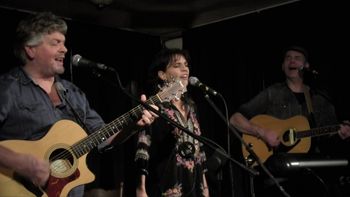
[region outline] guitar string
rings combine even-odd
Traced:
[[[298,138],[302,137],[300,138],[311,136],[318,136],[325,135],[338,132],[340,125],[329,125],[331,126],[326,126],[318,128],[316,128],[304,131],[300,131],[296,133],[296,135]]]
[[[107,124],[102,128],[93,133],[89,136],[87,136],[87,138],[82,139],[71,146],[67,149],[56,155],[50,159],[50,162],[55,161],[59,159],[68,159],[70,158],[72,154],[76,157],[78,158],[83,155],[90,151],[90,150],[98,145],[98,140],[105,141],[100,139],[99,136],[103,135],[103,138],[108,138],[114,134],[120,131],[123,124],[129,122],[127,119],[132,115],[130,114],[136,114],[140,112],[141,109],[142,111],[141,105],[139,105],[128,112],[128,113],[124,114],[115,120],[114,120],[110,123]],[[53,170],[57,170],[60,166],[55,166],[54,164]],[[152,101],[153,98],[150,98],[149,101]],[[110,134],[111,128],[113,134]]]
[[[117,120],[122,119],[126,120],[127,116],[131,116],[128,114],[134,113],[134,115],[136,110],[138,110],[139,111],[141,106],[140,105],[136,107],[129,112],[123,115],[119,118],[113,121],[105,127],[96,132],[92,133],[90,137],[86,138],[76,143],[67,150],[66,150],[52,158],[55,160],[59,158],[63,158],[67,159],[71,154],[72,153],[76,153],[78,157],[82,156],[83,155],[87,152],[90,150],[88,149],[87,151],[83,149],[79,148],[79,145],[76,144],[86,143],[86,141],[92,141],[88,138],[93,138],[97,139],[96,136],[98,135],[102,135],[99,133],[105,133],[107,130],[108,125],[114,124],[114,126],[117,122],[121,127],[123,125]],[[159,101],[160,102],[162,101],[159,99],[155,100],[153,100],[157,98],[157,94],[156,96],[151,97],[146,103],[152,102],[153,104]],[[158,98],[163,98],[165,93],[164,91],[159,93],[160,97]],[[94,147],[87,147],[91,149]],[[57,169],[57,167],[54,167],[54,169]],[[77,152],[80,150],[82,152]],[[97,145],[95,144],[94,144],[95,146]]]
[[[317,128],[314,128],[306,130],[302,130],[298,131],[295,129],[292,130],[296,131],[295,134],[296,139],[300,139],[306,137],[320,136],[335,133],[337,133],[340,128],[340,126],[338,123],[337,125],[333,125],[325,126]],[[248,152],[245,150],[243,150],[244,157],[246,157],[248,156]],[[248,135],[243,135],[245,136],[250,138],[250,136]],[[281,136],[283,136],[284,132],[283,132]]]
[[[101,143],[113,135],[114,134],[120,131],[118,126],[122,127],[124,122],[128,123],[128,120],[130,120],[130,114],[135,114],[139,113],[143,109],[141,105],[138,105],[138,106],[132,109],[118,118],[107,124],[105,126],[83,139],[82,139],[71,146],[67,149],[56,155],[51,159],[50,158],[50,163],[59,159],[69,159],[73,152],[77,158],[78,158],[87,153],[93,148],[97,146],[100,143],[95,144],[95,143],[98,139],[101,140],[98,136],[103,135],[106,139],[102,140],[102,142]],[[148,99],[146,102],[148,104],[152,104],[164,102],[160,99],[163,98],[163,100],[170,99],[165,97],[165,95],[173,89],[174,89],[174,86],[169,88],[170,90],[164,91],[164,90]],[[87,146],[79,147],[82,146],[78,144],[86,144],[88,143],[86,142],[91,142],[92,137],[96,141],[92,144],[90,143],[90,148],[88,144]],[[58,166],[54,165],[52,170],[56,170],[62,166]],[[125,121],[123,122],[119,121],[119,119],[123,119]],[[112,134],[111,136],[109,132],[112,128]],[[103,134],[107,134],[110,136],[106,138],[107,137]],[[110,128],[111,123],[114,127]],[[117,129],[117,132],[113,131],[115,129]],[[117,124],[117,127],[114,126]],[[177,95],[176,93],[174,97]],[[80,152],[77,151],[82,151]]]

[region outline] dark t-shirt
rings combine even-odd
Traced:
[[[286,83],[277,83],[270,86],[262,91],[248,102],[240,106],[241,107],[237,110],[250,120],[252,117],[263,114],[269,115],[275,118],[284,120],[298,115],[302,115],[308,118],[311,128],[315,127],[316,128],[338,124],[338,123],[334,107],[326,96],[318,92],[311,89],[310,92],[313,111],[313,116],[309,114],[303,93],[293,93]],[[337,135],[332,136],[326,135],[321,138],[315,137],[312,138],[312,146],[311,151],[319,151],[321,148],[324,153],[334,153],[332,145],[337,143],[340,139]]]

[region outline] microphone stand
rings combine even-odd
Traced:
[[[141,101],[137,98],[136,98],[127,91],[126,90],[123,86],[120,80],[119,73],[114,69],[109,71],[113,71],[116,75],[118,83],[118,85],[112,82],[105,80],[114,86],[121,88],[124,93],[130,98],[137,103],[138,103],[148,110],[151,111],[160,117],[165,120],[173,126],[178,128],[180,129],[190,136],[207,146],[213,150],[216,151],[228,159],[232,162],[236,164],[250,173],[256,175],[259,173],[255,170],[248,168],[232,158],[231,157],[230,155],[226,154],[223,150],[223,148],[217,149],[212,144],[208,142],[209,140],[204,138],[204,137],[196,135],[192,132],[186,128],[176,122],[160,111],[155,109],[151,106],[146,103]],[[94,72],[93,72],[97,77],[101,77],[101,74],[96,71]]]
[[[204,94],[206,95],[204,96],[207,101],[220,117],[226,124],[233,133],[240,141],[244,146],[246,150],[250,153],[257,162],[259,165],[263,170],[275,184],[279,189],[284,196],[289,197],[291,197],[290,196],[278,182],[276,179],[266,167],[262,162],[260,159],[252,149],[242,138],[240,134],[239,134],[234,126],[228,122],[227,123],[227,118],[225,118],[225,117],[218,108],[213,102],[210,98],[208,94]],[[250,172],[252,171],[252,169],[245,166],[242,168]],[[252,197],[255,197],[255,195],[253,191],[253,186],[251,181],[251,185]],[[252,175],[258,175],[258,173],[257,172],[249,174],[251,175],[249,176],[252,177]],[[223,96],[219,93],[217,94],[221,97]],[[239,166],[243,166],[241,163]]]
[[[160,111],[155,109],[151,106],[144,102],[143,102],[136,98],[131,95],[126,91],[123,90],[126,95],[127,95],[135,101],[142,105],[142,106],[156,114],[160,117],[162,118],[175,127],[179,128],[180,129],[190,136],[199,141],[213,150],[217,151],[219,153],[234,163],[246,170],[250,173],[256,175],[258,174],[258,172],[252,169],[250,169],[245,166],[239,162],[235,160],[229,155],[222,150],[222,148],[218,149],[211,144],[207,139],[201,136],[196,135],[192,132],[186,128],[176,122]]]

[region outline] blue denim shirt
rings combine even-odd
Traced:
[[[54,106],[46,92],[31,80],[21,67],[17,67],[4,75],[0,76],[0,140],[12,139],[31,140],[41,139],[48,131],[53,124],[59,120],[64,119],[72,120],[78,122],[68,104],[63,99],[61,104],[57,106]],[[85,95],[78,87],[68,81],[56,77],[56,81],[60,82],[66,90],[66,97],[83,122],[87,129],[85,130],[88,134],[95,131],[101,127],[104,123],[102,119],[94,110],[90,108],[89,104]],[[82,197],[84,193],[84,185],[76,187],[69,192],[69,197]],[[69,138],[69,131],[66,131]],[[79,125],[83,128],[85,126]]]
[[[0,140],[11,139],[34,140],[38,139],[44,136],[52,125],[59,120],[64,119],[68,119],[77,122],[75,117],[66,101],[64,99],[61,104],[55,107],[51,101],[47,93],[39,86],[32,81],[26,74],[22,68],[18,67],[5,74],[0,77]],[[87,133],[92,132],[101,127],[104,123],[102,119],[94,110],[90,108],[89,104],[85,95],[78,87],[68,81],[56,77],[56,81],[60,81],[67,90],[67,97],[74,109],[80,116],[87,128]]]

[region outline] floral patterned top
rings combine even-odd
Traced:
[[[202,149],[203,144],[180,129],[173,126],[159,117],[152,125],[149,130],[141,132],[139,135],[136,155],[135,160],[141,174],[147,175],[146,182],[147,191],[149,196],[162,196],[171,197],[190,196],[197,197],[202,196],[203,188],[203,175],[206,171],[204,164],[206,160],[205,152]],[[200,127],[197,119],[194,105],[187,104],[186,108],[188,116],[187,121],[173,104],[167,103],[159,107],[171,119],[180,124],[196,135],[201,135]]]

